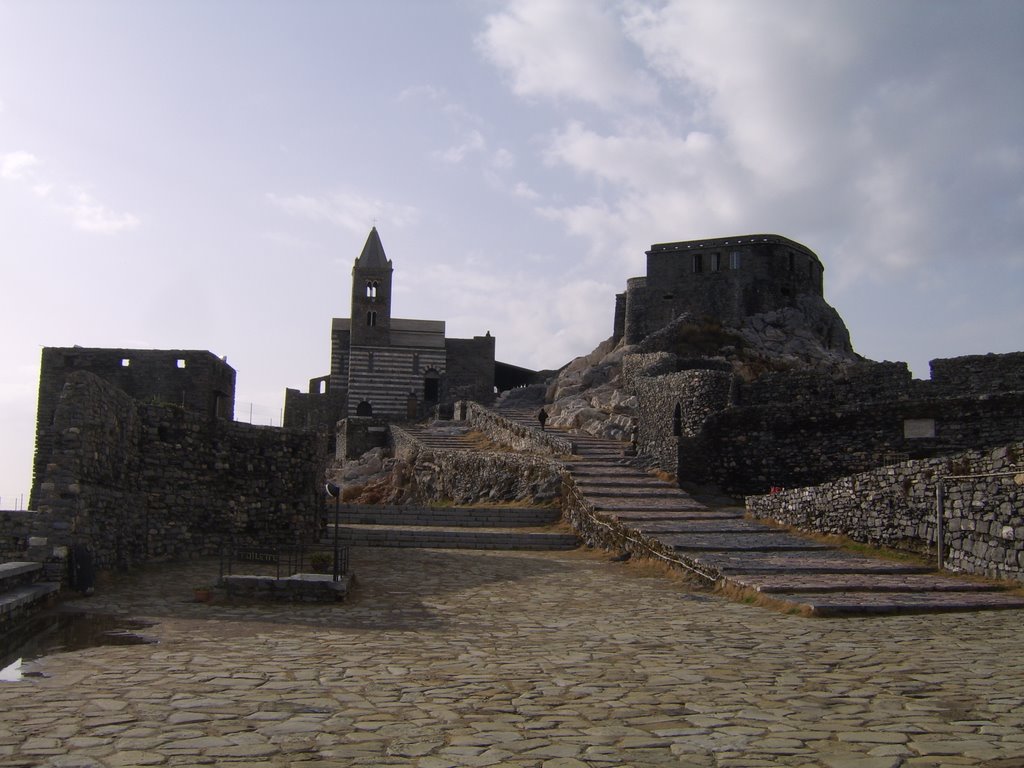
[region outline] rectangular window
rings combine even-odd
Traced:
[[[122,359],[121,360],[121,366],[124,367],[129,367],[131,362],[129,358],[124,358]]]
[[[182,369],[186,368],[186,360],[184,359],[178,359],[177,358],[176,363],[177,368]]]
[[[741,263],[741,253],[738,251],[734,251],[730,253],[730,259],[729,268],[732,270],[736,270],[740,269]]]
[[[692,258],[692,273],[701,273],[703,270],[703,259],[702,254],[694,254]]]
[[[710,272],[719,272],[721,269],[721,254],[717,252],[710,254]]]

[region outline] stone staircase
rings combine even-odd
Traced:
[[[575,444],[575,458],[564,464],[585,507],[591,510],[595,525],[605,527],[613,536],[669,558],[740,599],[754,597],[787,610],[822,616],[1024,608],[1024,598],[992,583],[936,573],[926,567],[854,554],[768,524],[746,518],[742,507],[704,505],[680,489],[630,465],[623,455],[623,443],[581,434],[565,434]],[[537,429],[535,413],[503,408],[501,415]]]
[[[44,571],[42,564],[31,562],[8,562],[0,564],[0,632],[4,629],[35,608],[40,606],[51,596],[59,591],[60,585],[56,582],[41,581]]]

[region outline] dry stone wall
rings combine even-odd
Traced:
[[[849,476],[823,485],[787,490],[773,494],[747,497],[748,513],[809,531],[840,534],[861,542],[920,552],[935,552],[936,530],[936,486],[939,478],[955,477],[945,481],[945,561],[951,569],[1024,582],[1024,465],[1024,441],[993,449],[963,453],[953,457],[911,461]]]
[[[41,545],[50,558],[63,555],[61,548],[76,542],[90,547],[98,568],[128,567],[150,560],[192,557],[216,552],[221,544],[232,539],[249,547],[289,543],[315,532],[321,512],[320,483],[323,476],[326,435],[212,420],[175,406],[141,403],[91,373],[77,371],[68,378],[55,412],[51,440],[33,493],[37,503],[31,532],[21,546]]]
[[[514,450],[540,453],[548,455],[569,455],[575,451],[571,440],[528,427],[503,417],[487,409],[475,402],[469,402],[465,404],[466,418],[472,427],[486,435],[491,440]],[[460,403],[456,403],[456,412],[461,414]]]
[[[534,455],[497,451],[472,451],[423,447],[411,434],[392,424],[390,428],[392,454],[396,457],[410,463],[413,467],[408,503],[421,504],[442,501],[462,505],[482,503],[513,502],[547,503],[556,500],[561,484],[559,468],[555,461]]]

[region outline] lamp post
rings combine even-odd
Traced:
[[[334,547],[332,573],[334,582],[339,581],[341,576],[340,567],[339,531],[340,517],[340,506],[341,488],[334,483],[328,482],[325,487],[326,492],[328,496],[334,499],[335,503],[334,526],[334,532],[333,539]]]

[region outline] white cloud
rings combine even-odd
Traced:
[[[651,77],[628,62],[628,42],[619,31],[620,21],[591,0],[515,0],[506,10],[488,17],[485,29],[476,43],[482,54],[510,76],[513,90],[520,96],[558,98],[582,101],[608,109],[621,105],[651,104],[657,100],[657,88]]]
[[[551,169],[570,168],[584,185],[570,196],[547,193],[538,212],[588,242],[591,264],[620,265],[624,254],[661,240],[767,231],[802,239],[826,258],[833,288],[953,262],[963,251],[953,243],[988,242],[977,258],[1013,265],[1024,233],[1020,216],[1024,190],[1024,104],[1010,97],[1024,77],[1024,61],[1016,33],[1024,22],[1024,7],[982,3],[981,8],[923,3],[773,2],[672,0],[654,5],[625,1],[620,21],[596,4],[523,2],[489,18],[478,43],[483,54],[511,77],[511,87],[519,96],[576,97],[608,109],[600,124],[581,114],[549,134],[541,156]],[[641,50],[648,68],[641,80],[657,85],[658,98],[630,102],[621,95],[623,52],[633,45]]]
[[[135,229],[139,226],[140,222],[138,218],[132,214],[112,211],[85,192],[78,192],[73,203],[67,208],[71,215],[76,228],[92,233],[109,234]]]
[[[457,146],[451,147],[445,150],[435,152],[434,157],[450,164],[459,164],[463,162],[467,156],[481,152],[485,149],[486,143],[482,134],[478,130],[473,130],[468,133],[463,142]]]
[[[375,220],[386,221],[390,226],[401,227],[409,226],[418,220],[419,212],[415,207],[368,197],[357,193],[345,191],[322,197],[303,195],[279,195],[269,192],[266,197],[272,204],[289,215],[310,220],[327,222],[359,235],[364,235]]]
[[[38,160],[35,155],[25,151],[16,151],[11,153],[0,155],[0,178],[4,178],[10,180],[21,180],[38,164]]]
[[[507,170],[515,167],[515,157],[512,152],[504,148],[499,148],[493,155],[491,159],[491,166],[496,169],[501,170]]]
[[[528,200],[534,201],[539,200],[541,196],[537,191],[530,187],[527,183],[520,181],[515,184],[512,191],[515,196]]]

